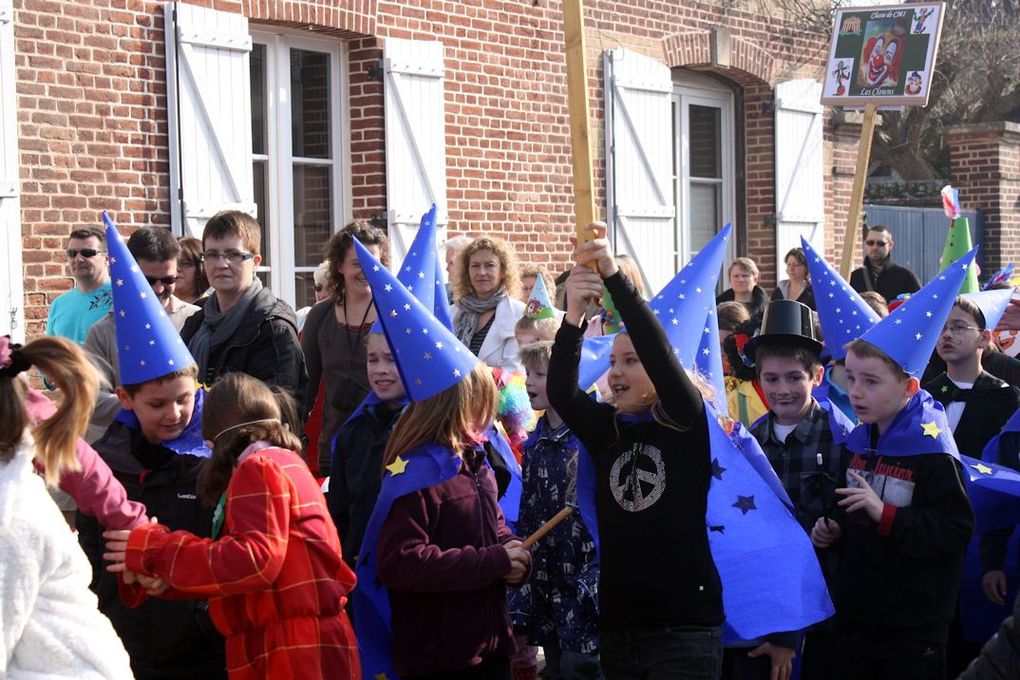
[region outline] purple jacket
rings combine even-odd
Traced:
[[[377,546],[379,578],[388,589],[391,604],[393,661],[396,672],[402,675],[433,673],[470,668],[492,657],[508,657],[516,651],[508,612],[504,577],[512,568],[503,544],[513,538],[497,501],[497,486],[491,470],[480,459],[462,464],[460,472],[449,480],[396,499],[380,532]]]

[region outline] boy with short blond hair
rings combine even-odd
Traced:
[[[595,544],[577,512],[551,531],[533,549],[532,579],[520,589],[527,621],[525,627],[529,642],[544,647],[549,678],[601,677],[598,659],[598,619],[594,603],[585,594],[578,577],[584,572],[590,577],[597,559]],[[533,409],[545,411],[535,429],[523,445],[523,487],[520,514],[516,530],[522,537],[531,534],[565,506],[577,504],[576,486],[578,457],[582,445],[547,401],[546,380],[554,342],[540,341],[521,347],[519,355],[527,373],[526,385]]]

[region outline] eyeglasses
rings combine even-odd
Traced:
[[[156,277],[151,277],[146,275],[145,278],[151,287],[159,283],[166,287],[170,286],[175,284],[176,280],[176,276]]]
[[[959,336],[971,330],[983,330],[978,327],[961,323],[954,323],[944,326],[940,334],[948,333],[953,336]]]
[[[67,249],[66,253],[69,259],[73,259],[80,254],[85,258],[92,258],[99,254],[104,254],[107,252],[91,248],[83,248],[81,249]]]
[[[207,261],[218,262],[225,260],[232,265],[238,265],[245,261],[253,259],[255,255],[252,253],[233,251],[222,253],[213,251],[204,253],[201,258],[203,262]]]
[[[185,260],[178,260],[178,269],[193,269],[197,267],[201,262],[201,257],[200,255],[197,261]]]
[[[886,246],[890,242],[883,240],[865,240],[865,244],[870,247],[876,247],[874,246],[882,247]]]

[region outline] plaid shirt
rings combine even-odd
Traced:
[[[130,534],[126,563],[130,571],[161,576],[179,595],[209,598],[209,615],[226,640],[227,669],[231,680],[311,678],[360,678],[360,669],[355,638],[342,607],[355,583],[354,574],[341,558],[340,541],[321,492],[305,463],[292,452],[278,448],[266,448],[241,457],[227,488],[224,527],[219,540],[202,539],[183,531],[171,532],[163,525],[143,525]]]
[[[786,438],[785,442],[777,439],[773,426],[775,415],[771,411],[754,423],[750,429],[751,434],[757,439],[793,503],[799,523],[809,532],[818,518],[833,511],[837,500],[833,490],[841,484],[846,464],[846,452],[843,446],[833,441],[828,412],[812,399],[810,412]],[[818,465],[817,456],[821,452],[823,465]]]

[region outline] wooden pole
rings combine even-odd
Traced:
[[[854,251],[858,244],[860,215],[862,211],[864,190],[866,182],[866,175],[869,164],[877,110],[877,104],[869,102],[865,107],[859,147],[850,203],[847,220],[846,231],[840,267],[840,274],[844,279],[849,280],[852,268]]]
[[[588,239],[584,228],[590,223],[595,221],[596,214],[594,201],[592,159],[589,130],[589,100],[587,58],[583,16],[583,0],[563,0],[563,14],[566,56],[569,121],[573,169],[573,186],[575,210],[575,231],[579,244]]]
[[[521,547],[526,550],[530,550],[536,543],[569,516],[573,512],[573,508],[568,506],[564,508],[547,521],[532,534],[523,541]]]

